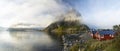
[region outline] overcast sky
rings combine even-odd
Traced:
[[[55,16],[60,14],[64,12],[67,7],[63,4],[62,4],[61,0],[0,0],[0,26],[4,27],[8,27],[15,24],[20,23],[28,23],[33,24],[31,23],[36,24],[37,24],[41,26],[41,27],[45,27],[51,23],[52,22],[53,22],[55,18],[54,18]]]
[[[112,28],[113,25],[118,24],[120,23],[120,0],[0,0],[0,26],[4,27],[8,27],[14,24],[21,23],[29,23],[38,24],[42,26],[40,27],[44,27],[48,25],[55,20],[56,15],[59,15],[65,12],[65,10],[69,9],[68,5],[69,6],[70,6],[74,8],[81,13],[84,24],[85,22],[87,25],[91,25],[95,27],[102,28]]]

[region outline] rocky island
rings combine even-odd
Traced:
[[[48,32],[53,34],[53,32],[55,36],[59,36],[62,40],[62,44],[64,48],[63,47],[63,51],[75,51],[79,50],[80,45],[79,47],[79,45],[84,43],[84,41],[85,43],[87,39],[90,39],[88,38],[84,38],[88,36],[88,34],[87,34],[90,28],[85,24],[84,24],[80,21],[82,20],[81,17],[81,13],[80,15],[77,11],[73,10],[71,10],[66,13],[62,15],[61,19],[56,21],[52,23],[42,31]]]
[[[71,10],[69,11],[65,14],[62,15],[61,19],[56,21],[52,23],[47,27],[44,29],[44,31],[49,32],[63,32],[70,33],[81,32],[85,32],[89,30],[89,27],[81,22],[81,14],[80,14],[74,10]]]

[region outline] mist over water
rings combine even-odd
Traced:
[[[54,39],[49,35],[45,33],[36,31],[9,31],[11,32],[7,31],[1,31],[0,34],[0,51],[55,51],[53,50],[58,51],[62,51],[62,50],[60,46],[60,42],[56,39]]]

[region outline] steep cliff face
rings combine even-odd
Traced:
[[[81,23],[81,15],[77,12],[75,10],[71,10],[69,11],[65,14],[62,15],[62,19],[59,20],[51,24],[46,28],[44,30],[48,32],[70,32],[81,31],[85,31],[89,30],[89,27],[86,25]]]

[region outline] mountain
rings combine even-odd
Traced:
[[[81,23],[81,14],[80,14],[74,10],[72,10],[68,11],[65,15],[64,13],[61,18],[63,18],[59,20],[50,24],[49,26],[44,29],[44,31],[51,32],[84,32],[89,30],[89,27],[86,25]]]
[[[8,28],[2,27],[0,27],[0,31],[6,30]]]
[[[7,29],[10,31],[22,31],[35,30],[40,30],[44,29],[40,27],[40,25],[33,24],[23,23],[20,23],[12,25],[10,28]]]
[[[19,23],[15,24],[9,27],[14,28],[31,28],[40,27],[40,25],[35,24],[23,23]]]

